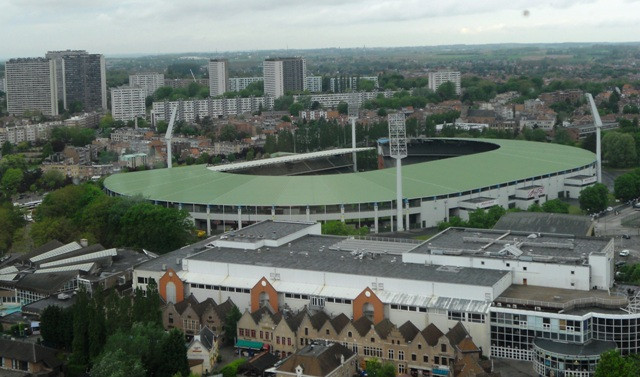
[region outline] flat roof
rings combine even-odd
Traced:
[[[545,351],[561,355],[586,357],[588,356],[599,357],[603,352],[615,349],[617,349],[617,344],[612,341],[607,341],[593,340],[585,344],[566,343],[553,341],[545,339],[536,338],[534,341],[535,346]]]
[[[247,241],[254,242],[261,239],[270,239],[275,240],[313,226],[317,223],[315,222],[303,222],[281,221],[266,220],[244,227],[243,228],[225,233],[221,238],[230,241]]]
[[[346,239],[346,237],[313,235],[306,235],[286,245],[255,250],[245,250],[225,247],[209,249],[203,252],[188,257],[189,260],[246,265],[250,265],[274,268],[292,269],[354,275],[374,276],[412,280],[482,286],[493,286],[506,275],[511,272],[506,271],[447,266],[438,266],[408,263],[403,263],[400,257],[393,255],[377,254],[373,257],[367,256],[361,258],[348,251],[333,250],[332,246]],[[148,265],[144,264],[142,269],[147,269]],[[175,255],[170,258],[175,260]]]
[[[352,203],[369,203],[393,201],[396,197],[395,168],[354,173],[307,176],[263,176],[218,172],[208,169],[206,165],[193,165],[184,167],[115,174],[108,177],[104,183],[106,188],[115,193],[128,196],[141,195],[151,200],[182,203],[236,206],[240,205],[273,206],[337,205]],[[595,155],[587,150],[550,143],[492,139],[464,139],[499,145],[498,149],[474,154],[403,166],[403,195],[409,199],[454,194],[560,172],[595,163]]]
[[[628,302],[626,296],[612,295],[603,290],[579,290],[512,284],[493,301],[503,303],[503,304],[510,303],[532,306],[539,306],[543,308],[557,308],[566,307],[566,314],[579,315],[583,315],[592,312],[607,312],[612,310],[616,313],[625,313],[618,309],[612,309],[616,306],[620,307],[626,306]],[[576,300],[582,301],[584,308],[574,308],[571,304],[576,302]],[[598,303],[609,304],[610,308],[602,308],[597,306]]]
[[[580,263],[591,254],[602,254],[610,239],[547,233],[535,233],[535,238],[531,238],[534,231],[521,231],[499,230],[467,228],[448,228],[412,250],[411,253],[435,254],[449,252],[453,255],[474,255],[480,257],[488,257],[508,259],[516,259],[542,262],[567,263]],[[514,254],[508,251],[509,247],[521,252]]]

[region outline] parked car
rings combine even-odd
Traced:
[[[631,238],[630,235],[626,234],[623,234],[622,237],[624,239],[629,239]]]
[[[613,207],[607,207],[606,211],[609,212],[613,211]]]
[[[624,249],[619,252],[619,256],[625,257],[629,255],[630,253],[631,252],[627,249]]]

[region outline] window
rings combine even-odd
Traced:
[[[174,314],[170,313],[168,315],[168,322],[169,324],[173,324],[174,322],[173,315]]]
[[[311,306],[322,307],[326,306],[325,305],[325,298],[323,297],[312,296],[311,299]]]
[[[575,285],[575,283],[572,282],[571,285],[573,288]]]
[[[523,271],[527,271],[527,267],[523,267]]]
[[[138,277],[137,282],[140,284],[147,284],[147,278],[142,277]]]
[[[481,261],[481,265],[485,265],[485,262],[483,261]]]
[[[459,321],[463,320],[464,316],[462,312],[452,311],[448,311],[448,319],[450,320],[454,320]]]
[[[304,346],[304,338],[300,338],[300,345],[303,346]]]
[[[418,360],[417,359],[417,355],[416,354],[412,354],[411,356],[411,360],[414,361]]]
[[[308,336],[309,334],[308,328],[306,327],[305,326],[304,332],[305,336]]]
[[[395,359],[394,358],[394,351],[393,349],[389,349],[388,352],[388,358],[391,360]]]
[[[506,266],[509,267],[510,267],[510,263],[506,263]]]
[[[422,348],[420,343],[419,345],[418,343],[418,349],[420,350]]]
[[[291,346],[292,343],[291,338],[287,338],[287,345],[290,346]]]
[[[404,364],[399,364],[398,366],[398,370],[399,374],[404,374],[406,370]]]
[[[442,358],[442,365],[447,365],[447,358],[443,357]]]
[[[246,331],[242,328],[239,329],[239,334],[240,336],[244,336],[245,332]]]
[[[260,339],[261,339],[265,338],[263,336],[263,331],[260,331],[259,335],[260,333]]]
[[[348,333],[348,337],[351,338],[353,337],[352,333],[350,330]]]
[[[423,355],[423,363],[428,363],[429,357],[428,359],[428,355]]]
[[[256,338],[256,330],[251,330],[251,336],[252,338]]]
[[[575,275],[575,271],[572,270],[571,273],[571,275]]]
[[[441,352],[445,353],[447,352],[447,348],[446,344],[442,344],[441,347]]]
[[[434,356],[434,364],[440,364],[440,360],[439,356]]]
[[[326,335],[330,335],[330,330],[328,329],[326,329]]]
[[[371,343],[375,343],[375,338],[373,337],[370,338],[371,342]]]
[[[402,360],[400,361],[404,360],[404,351],[400,350],[398,352],[398,360]]]
[[[280,344],[280,336],[276,336],[276,343],[279,344]]]

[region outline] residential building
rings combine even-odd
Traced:
[[[64,101],[65,96],[64,92],[65,88],[64,77],[64,58],[67,57],[74,56],[87,55],[87,51],[83,50],[66,50],[62,51],[50,51],[46,53],[45,57],[54,61],[56,66],[56,74],[57,96],[58,100]]]
[[[319,93],[323,91],[322,84],[323,80],[323,76],[307,76],[306,81],[306,90],[313,93]]]
[[[139,87],[145,90],[145,96],[151,96],[159,88],[165,86],[165,81],[164,74],[160,73],[140,73],[140,74],[129,75],[129,86],[135,87]]]
[[[268,110],[273,108],[274,101],[274,97],[264,96],[266,97],[228,98],[212,98],[174,101],[154,102],[151,113],[153,122],[164,121],[169,121],[172,109],[178,105],[178,110],[176,120],[180,120],[188,122],[194,122],[197,118],[202,119],[205,117],[216,118],[224,118],[233,115],[237,115],[256,112],[260,110]]]
[[[461,76],[460,72],[454,71],[438,71],[434,72],[428,72],[428,87],[435,92],[439,86],[446,82],[452,82],[455,86],[456,94],[459,95],[461,94]]]
[[[357,361],[357,356],[343,345],[336,343],[331,344],[325,343],[316,343],[302,348],[275,368],[275,377],[350,377],[355,375],[358,368]]]
[[[74,116],[64,121],[64,125],[67,126],[76,127],[97,128],[99,124],[100,118],[100,113],[96,112],[92,112],[90,113],[86,113]]]
[[[380,93],[386,98],[392,97],[395,91],[386,91],[382,92],[374,91],[372,92],[362,92],[340,93],[333,93],[313,94],[309,96],[312,102],[319,102],[322,107],[329,108],[335,108],[340,102],[353,103],[359,107],[367,101],[376,98]],[[296,102],[300,99],[301,95],[294,95],[294,102]]]
[[[208,64],[210,96],[213,97],[219,96],[223,94],[229,90],[228,62],[228,60],[224,59],[210,59]]]
[[[146,90],[140,87],[122,86],[120,87],[111,89],[111,112],[114,119],[125,121],[133,120],[137,117],[144,117],[146,113],[145,98],[146,100]]]
[[[379,88],[379,81],[377,76],[340,76],[338,77],[333,77],[329,79],[330,89],[331,92],[338,93],[350,91],[358,91],[358,81],[363,80],[373,81],[375,89]]]
[[[62,99],[66,110],[74,103],[78,102],[82,104],[84,111],[107,110],[106,68],[104,56],[100,54],[80,54],[76,55],[65,56],[62,58],[63,70],[63,90],[64,96]]]
[[[22,58],[18,59],[11,59],[5,63],[5,72],[7,91],[7,110],[9,114],[21,116],[28,112],[38,112],[44,115],[53,116],[58,115],[58,105],[56,67],[55,61],[51,59],[41,58]]]
[[[24,376],[28,377],[35,376],[44,376],[51,377],[64,376],[62,361],[57,358],[57,350],[30,342],[17,340],[4,339],[0,339],[0,367],[3,376]]]
[[[235,92],[243,90],[249,85],[255,82],[263,81],[263,77],[236,77],[232,78],[229,78],[229,90],[227,91]]]
[[[6,140],[12,144],[16,145],[22,142],[36,142],[49,140],[52,129],[62,124],[59,122],[50,122],[46,123],[12,126],[12,127],[0,128],[0,142],[4,143]]]
[[[306,70],[306,62],[304,58],[298,57],[291,57],[287,58],[274,58],[266,59],[263,64],[264,90],[265,95],[271,96],[277,98],[281,97],[288,92],[300,92],[307,89]]]
[[[187,346],[187,357],[190,363],[196,364],[201,366],[199,375],[206,375],[213,370],[218,354],[218,340],[219,338],[214,331],[205,326],[196,334]],[[192,363],[194,361],[199,361],[202,363]]]
[[[4,77],[0,77],[0,91],[6,93],[6,81]]]
[[[147,155],[143,153],[136,153],[134,154],[129,154],[120,156],[120,161],[124,163],[124,167],[125,166],[131,169],[134,169],[138,167],[142,167],[147,166]]]

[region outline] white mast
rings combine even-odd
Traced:
[[[172,169],[172,139],[173,129],[178,108],[178,105],[176,104],[172,111],[170,119],[165,136],[166,145],[167,149],[167,167]]]
[[[356,148],[356,121],[358,118],[358,106],[357,102],[353,101],[348,104],[348,111],[350,122],[351,120],[352,146],[353,151],[352,154],[353,163],[353,167],[354,173],[358,171],[357,165]]]
[[[599,113],[592,96],[590,93],[585,93],[590,105],[596,131],[596,146],[597,182],[600,183],[602,182],[601,153],[601,132],[602,122]]]
[[[399,112],[388,115],[389,135],[390,156],[396,159],[396,205],[397,231],[404,231],[403,220],[402,184],[401,159],[407,156],[406,126],[404,113]]]

